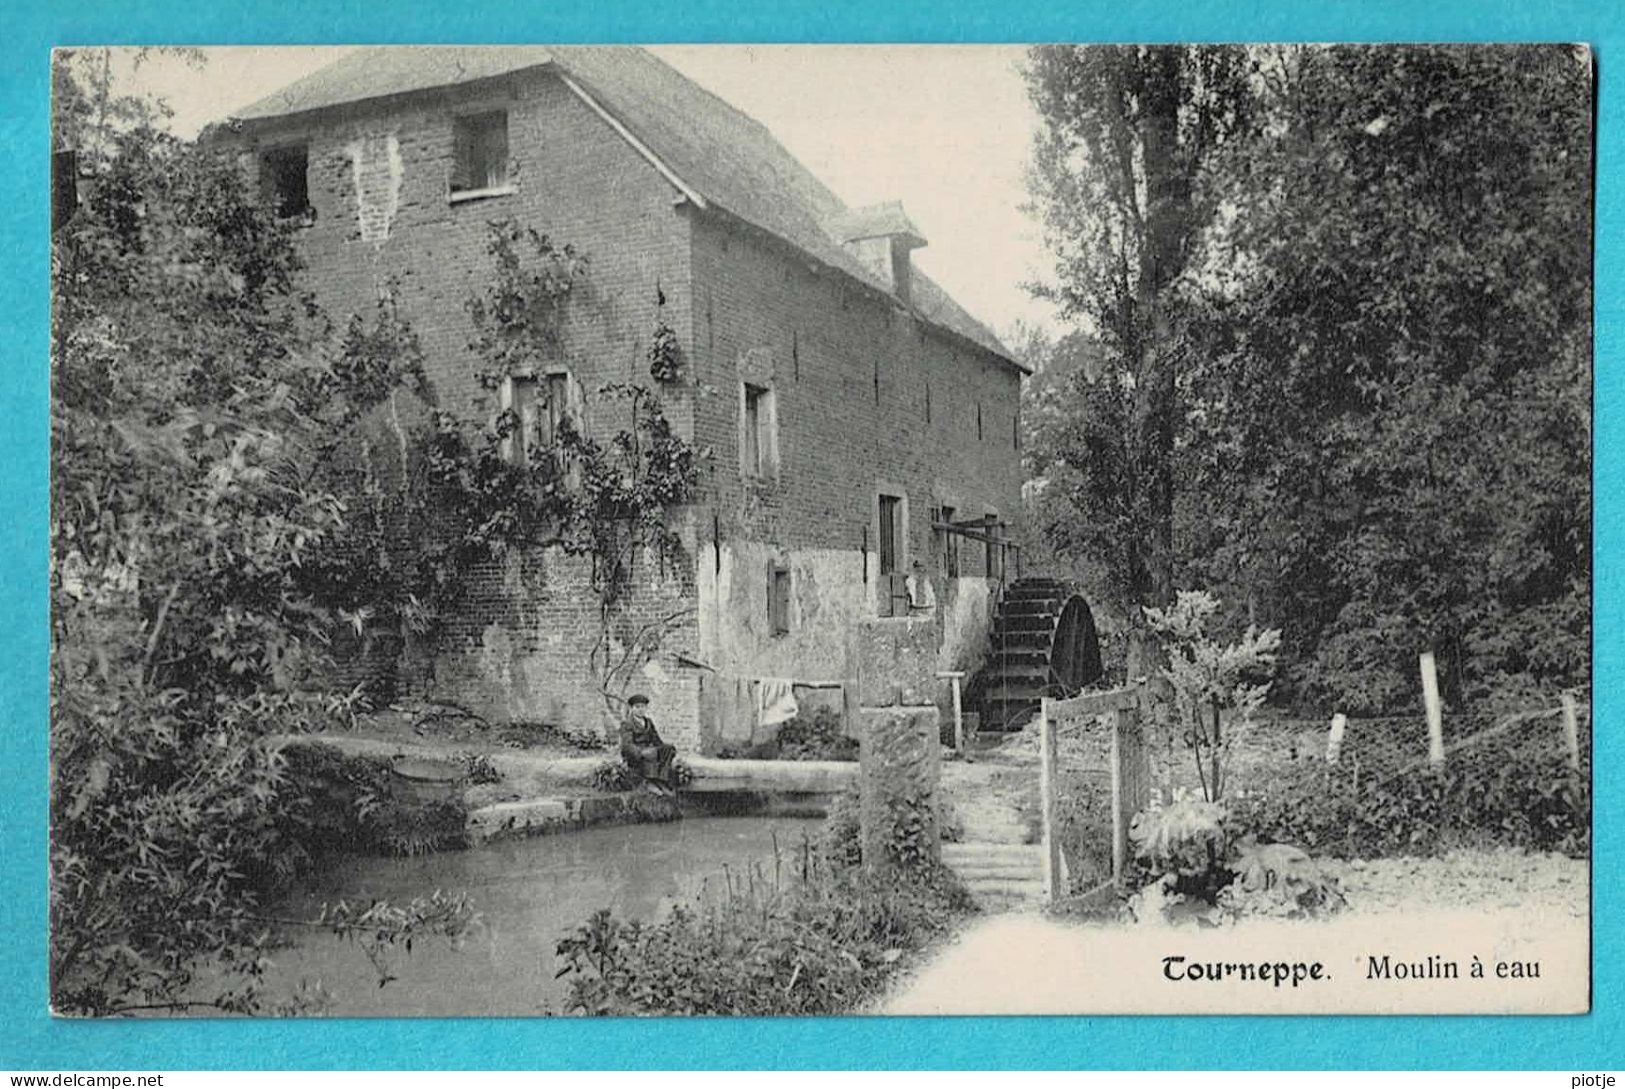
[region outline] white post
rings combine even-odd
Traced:
[[[1565,692],[1561,695],[1562,709],[1562,722],[1569,765],[1573,770],[1578,770],[1580,766],[1576,701],[1571,693]]]
[[[1347,723],[1347,717],[1342,713],[1337,713],[1332,716],[1326,751],[1326,761],[1328,765],[1336,765],[1339,761]]]
[[[962,680],[967,674],[963,671],[947,671],[936,674],[940,678],[950,679],[952,684],[954,723],[954,749],[963,756],[966,748],[963,717],[961,684]]]
[[[1421,653],[1419,660],[1427,721],[1430,765],[1437,768],[1442,766],[1445,758],[1442,731],[1442,706],[1439,691],[1435,658],[1432,651]]]

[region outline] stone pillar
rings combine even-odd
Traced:
[[[881,619],[861,623],[856,642],[860,752],[860,823],[865,866],[880,868],[933,864],[940,862],[940,837],[935,799],[940,775],[940,715],[935,702],[937,627],[932,617]]]
[[[940,862],[940,834],[937,821],[936,794],[940,768],[939,712],[935,706],[861,708],[862,733],[860,753],[860,821],[864,865],[876,868],[901,867]]]

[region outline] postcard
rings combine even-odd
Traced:
[[[52,61],[51,1010],[60,1017],[1323,1013],[1583,1013],[1590,1010],[1593,56],[1584,45],[1031,45],[61,47]]]

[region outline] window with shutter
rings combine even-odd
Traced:
[[[789,608],[791,589],[791,571],[786,565],[774,564],[769,566],[768,577],[768,596],[770,629],[773,635],[786,635],[790,631]]]

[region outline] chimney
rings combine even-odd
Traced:
[[[905,305],[911,305],[912,251],[927,245],[926,241],[904,212],[900,202],[893,201],[854,210],[839,217],[831,226],[831,232],[842,244],[897,300]]]

